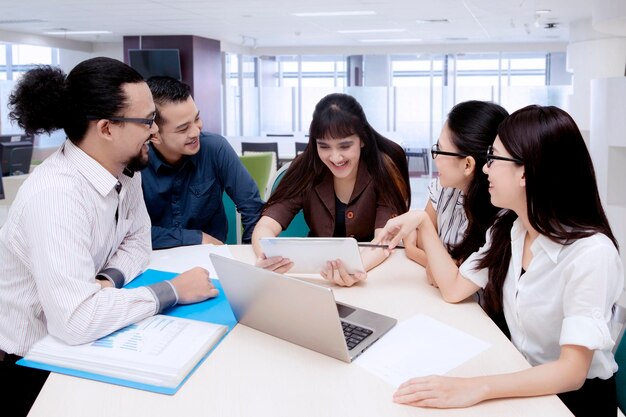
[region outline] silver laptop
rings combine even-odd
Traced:
[[[359,308],[336,302],[331,289],[214,254],[209,255],[235,316],[240,323],[263,332],[346,362],[351,362],[397,323],[396,319]]]

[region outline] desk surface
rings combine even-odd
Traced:
[[[572,416],[556,396],[497,400],[488,401],[466,409],[434,410],[397,405],[392,402],[393,387],[360,367],[344,363],[262,333],[238,324],[173,397],[52,373],[30,412],[29,417],[116,416],[272,416],[471,416]],[[427,284],[423,268],[407,259],[403,251],[398,250],[384,263],[369,273],[367,282],[354,288],[334,288],[337,300],[352,304],[395,317],[400,321],[419,313],[427,314],[443,322],[491,343],[490,348],[448,374],[456,376],[468,376],[515,371],[529,366],[522,356],[473,301],[450,305],[444,302],[436,289]],[[254,258],[250,246],[235,246],[230,249],[236,258],[252,263]]]

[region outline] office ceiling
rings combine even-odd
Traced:
[[[313,1],[291,0],[2,0],[0,7],[0,31],[20,32],[90,42],[118,42],[126,35],[197,35],[251,48],[282,47],[347,47],[465,43],[514,43],[567,42],[569,38],[569,23],[591,17],[592,0],[319,0]],[[362,11],[375,13],[370,15],[348,16],[299,17],[292,14],[311,12],[346,12]],[[50,30],[65,31],[82,31],[93,30],[110,31],[112,34],[82,35],[77,34],[43,35]],[[434,20],[434,23],[421,23],[417,20]],[[537,10],[548,10],[544,15]]]

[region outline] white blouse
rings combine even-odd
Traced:
[[[569,245],[561,245],[541,235],[530,245],[533,257],[527,271],[521,276],[523,250],[526,231],[518,218],[511,229],[511,260],[503,289],[503,310],[513,343],[533,366],[557,360],[560,354],[560,345],[579,345],[595,351],[587,378],[609,378],[617,371],[617,365],[611,351],[614,344],[610,331],[610,324],[614,305],[623,290],[624,282],[623,267],[617,250],[609,238],[602,234],[596,234],[576,241]],[[477,261],[491,245],[491,233],[489,229],[486,243],[479,251],[471,255],[460,267],[461,274],[484,289],[488,280],[488,269],[476,270]]]
[[[464,199],[462,191],[454,188],[442,188],[438,178],[432,181],[428,187],[430,201],[437,214],[437,226],[439,238],[443,242],[445,246],[456,245],[462,240],[467,228],[468,220],[463,209]]]

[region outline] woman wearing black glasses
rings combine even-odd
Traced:
[[[493,223],[499,209],[490,204],[487,177],[482,171],[488,146],[492,144],[496,136],[498,125],[509,115],[505,109],[494,103],[479,101],[466,101],[453,107],[442,129],[438,140],[430,151],[440,176],[429,185],[429,199],[424,210],[437,230],[440,239],[454,260],[459,264],[484,244],[486,231]],[[412,233],[404,239],[407,256],[423,266],[427,266],[427,258],[417,241],[417,233]],[[434,283],[428,272],[429,282]]]
[[[484,287],[485,307],[491,312],[503,312],[511,334],[511,341],[534,367],[513,373],[469,378],[452,378],[437,376],[411,379],[400,386],[394,397],[395,402],[426,407],[464,407],[489,399],[557,394],[576,416],[616,416],[615,372],[618,368],[611,350],[614,344],[610,329],[613,308],[623,289],[623,268],[614,237],[600,201],[592,162],[585,143],[574,121],[566,112],[554,107],[529,106],[514,113],[499,126],[497,138],[487,154],[487,165],[483,168],[488,177],[492,204],[504,209],[488,233],[486,244],[459,266],[451,262],[427,216],[420,212],[412,212],[388,221],[378,240],[394,245],[417,226],[434,276],[444,299],[450,302],[459,302]]]

